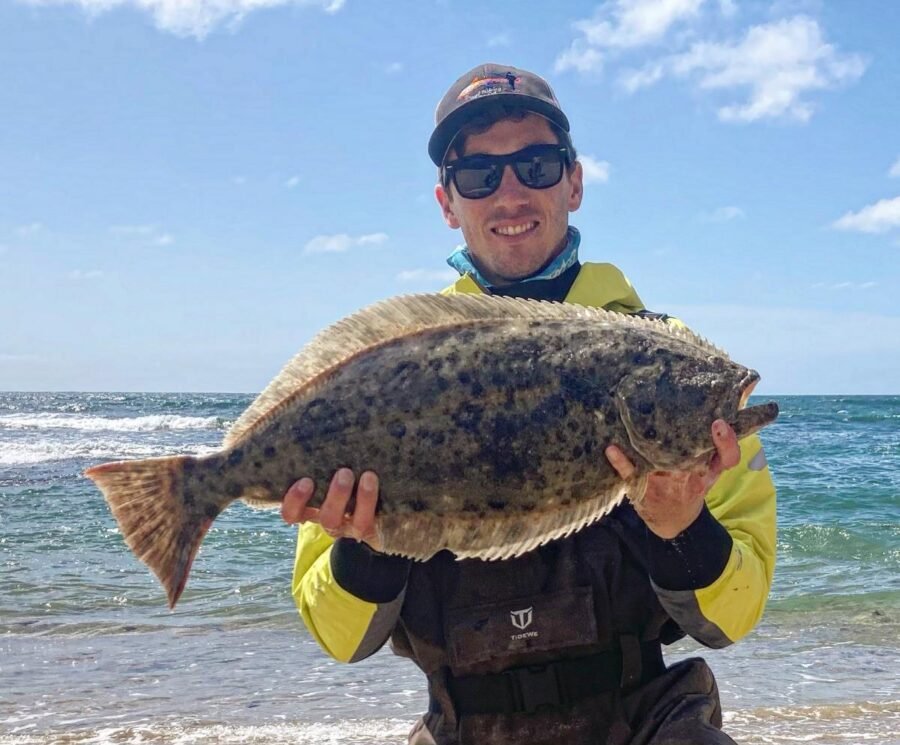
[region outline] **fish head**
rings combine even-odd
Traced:
[[[723,419],[733,427],[739,440],[753,433],[775,420],[778,412],[777,403],[746,407],[748,398],[760,377],[758,373],[717,355],[657,355],[652,364],[635,369],[616,387],[617,406],[631,445],[656,470],[677,470],[687,468],[708,459],[714,450],[711,429],[714,420]]]

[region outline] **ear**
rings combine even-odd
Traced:
[[[570,187],[570,191],[568,195],[568,210],[571,212],[578,210],[582,202],[583,196],[583,173],[582,164],[577,160],[568,176]]]
[[[435,187],[435,197],[440,206],[445,221],[448,226],[453,229],[460,229],[460,224],[453,210],[453,204],[449,193],[440,182]]]

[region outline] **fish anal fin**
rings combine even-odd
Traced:
[[[441,549],[450,550],[458,559],[475,558],[483,560],[502,560],[517,557],[544,544],[570,535],[597,521],[623,500],[627,489],[626,482],[619,482],[610,489],[568,506],[482,516],[473,514],[437,515],[425,513],[381,515],[378,519],[385,553],[399,554],[416,560],[426,560]]]

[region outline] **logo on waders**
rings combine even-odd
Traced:
[[[533,607],[520,610],[510,611],[510,616],[513,626],[523,631],[531,625],[533,618]]]

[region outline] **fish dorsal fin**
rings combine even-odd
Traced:
[[[424,331],[451,326],[510,319],[540,320],[565,319],[593,319],[615,324],[651,325],[660,332],[669,334],[721,356],[725,356],[723,352],[689,331],[657,320],[644,319],[580,305],[500,297],[481,294],[424,294],[401,296],[379,302],[350,315],[319,332],[300,352],[293,357],[231,427],[224,440],[224,447],[230,447],[261,423],[267,420],[305,384],[335,366],[367,349],[395,339]]]

